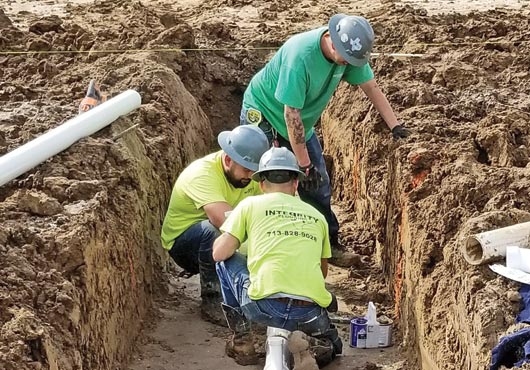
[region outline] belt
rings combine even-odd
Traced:
[[[280,297],[276,298],[271,298],[274,300],[282,303],[287,304],[291,303],[291,305],[296,306],[314,306],[317,304],[316,303],[308,301],[291,298],[285,297]]]

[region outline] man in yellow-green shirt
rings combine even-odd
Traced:
[[[326,309],[334,302],[332,294],[324,288],[328,265],[327,260],[331,255],[328,227],[325,217],[315,208],[295,195],[299,180],[305,175],[298,169],[296,157],[285,147],[279,148],[273,147],[262,156],[258,171],[252,176],[259,184],[264,194],[247,198],[236,207],[221,227],[223,233],[213,244],[213,259],[218,262],[217,267],[224,302],[223,307],[230,328],[235,332],[226,352],[240,364],[248,364],[252,351],[249,338],[249,321],[292,331],[298,330],[326,341],[319,347],[330,349],[321,357],[320,366],[342,352],[342,344],[335,328],[331,325]],[[243,242],[247,243],[247,259],[235,252]]]
[[[261,193],[257,183],[251,180],[251,175],[257,170],[260,157],[269,147],[268,141],[265,135],[259,128],[250,126],[240,126],[231,131],[221,132],[217,139],[222,150],[192,162],[179,176],[174,186],[162,228],[161,238],[163,246],[178,265],[191,274],[200,274],[202,304],[201,309],[204,318],[215,323],[224,323],[224,318],[220,309],[221,296],[219,284],[212,255],[213,240],[220,234],[219,228],[225,220],[225,213],[230,211],[244,198]]]

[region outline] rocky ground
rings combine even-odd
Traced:
[[[242,92],[251,76],[289,35],[322,24],[335,12],[367,14],[377,34],[377,52],[424,54],[419,58],[379,57],[372,62],[377,78],[402,120],[416,132],[407,142],[394,142],[375,111],[357,89],[342,85],[322,120],[321,132],[334,184],[335,203],[342,223],[342,239],[359,257],[351,270],[335,270],[332,285],[341,295],[344,315],[362,315],[369,299],[396,321],[396,344],[390,353],[349,353],[336,368],[483,369],[488,365],[490,350],[513,322],[519,303],[517,285],[493,274],[488,268],[467,266],[460,253],[462,238],[475,231],[530,220],[529,34],[528,1],[483,2],[475,1],[433,2],[415,1],[351,2],[230,0],[142,1],[8,1],[0,5],[0,151],[2,155],[76,115],[79,102],[91,77],[111,96],[133,87],[143,96],[141,108],[0,188],[0,369],[134,369],[173,366],[169,358],[177,348],[189,348],[189,352],[176,352],[200,368],[234,368],[229,359],[216,363],[226,332],[199,322],[193,292],[187,292],[188,280],[175,280],[173,270],[161,250],[158,236],[173,181],[186,163],[210,151],[215,133],[237,124]],[[202,340],[211,344],[211,362],[203,363]],[[121,132],[137,123],[139,127],[117,138]],[[148,350],[156,342],[164,351]],[[169,357],[156,360],[142,353]],[[181,320],[197,323],[182,327]]]

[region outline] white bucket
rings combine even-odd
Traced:
[[[290,352],[287,346],[288,338],[290,331],[278,328],[268,327],[267,329],[266,352],[266,360],[264,370],[290,370]]]
[[[393,320],[386,316],[383,315],[378,318],[379,326],[379,330],[378,347],[388,347],[392,345],[392,328]]]
[[[392,325],[391,323],[389,324],[380,324],[379,327],[379,338],[378,347],[388,347],[392,345]]]

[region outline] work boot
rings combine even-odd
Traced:
[[[254,365],[258,363],[258,356],[255,351],[252,334],[250,333],[243,334],[239,333],[234,333],[231,338],[227,341],[225,349],[226,354],[230,357],[234,359],[236,363],[243,366]]]
[[[334,324],[330,324],[330,326],[323,335],[320,336],[316,339],[323,341],[330,344],[332,348],[332,359],[334,359],[336,355],[342,354],[343,349],[343,345],[342,341],[339,336],[337,328]]]
[[[222,297],[220,296],[204,296],[200,298],[202,299],[200,308],[201,310],[201,316],[204,320],[219,326],[227,327],[227,323],[222,311],[221,306],[222,301]]]
[[[227,341],[225,349],[227,355],[235,360],[238,364],[243,366],[250,365],[254,365],[258,363],[258,357],[255,351],[252,335],[250,329],[250,321],[237,309],[222,303],[222,309],[229,327],[233,333],[230,339]]]
[[[226,327],[226,321],[221,308],[221,305],[223,301],[222,295],[220,289],[220,284],[216,275],[202,271],[200,276],[201,296],[201,317],[205,320],[214,324]]]
[[[300,331],[294,331],[289,337],[288,347],[293,355],[294,362],[295,362],[293,370],[310,370],[317,369],[331,363],[336,356],[336,352],[333,344],[331,340],[327,338],[316,338],[308,335]]]
[[[343,244],[339,242],[338,237],[330,241],[331,243],[332,257],[329,259],[329,263],[339,267],[348,268],[353,266],[358,267],[362,263],[361,256],[355,253],[349,252]]]
[[[310,349],[310,341],[309,337],[301,331],[293,331],[289,336],[288,347],[293,356],[294,364],[293,370],[318,370],[319,368],[316,360],[314,355]]]

